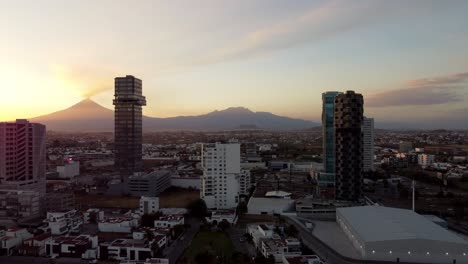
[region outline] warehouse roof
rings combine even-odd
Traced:
[[[359,237],[366,242],[415,239],[444,241],[444,242],[468,244],[468,241],[434,223],[423,216],[416,213],[410,210],[378,206],[360,206],[356,207],[337,208],[337,214],[340,214],[347,223],[348,228],[352,228]]]

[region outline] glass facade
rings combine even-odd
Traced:
[[[322,125],[323,133],[322,131],[323,143],[323,156],[324,172],[328,174],[328,178],[335,173],[335,150],[334,127],[334,105],[335,97],[342,92],[331,91],[322,94],[323,107],[322,112]],[[333,181],[335,180],[328,179],[328,181]]]
[[[114,100],[115,110],[115,126],[114,139],[115,168],[119,171],[123,182],[129,176],[136,172],[142,171],[143,167],[142,160],[142,106],[146,105],[146,100],[142,93],[142,81],[132,76],[128,75],[125,77],[119,77],[115,78],[115,96]]]

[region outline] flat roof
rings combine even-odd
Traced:
[[[468,241],[457,235],[445,229],[429,220],[425,217],[410,210],[380,206],[361,206],[357,207],[353,207],[337,208],[337,213],[341,214],[350,227],[356,232],[358,236],[366,242],[401,240],[415,239],[441,241],[453,243],[459,243],[468,245]]]

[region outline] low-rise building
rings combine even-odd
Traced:
[[[38,235],[27,239],[23,241],[22,246],[18,248],[18,252],[20,255],[35,256],[45,256],[46,254],[46,244],[50,239],[51,241],[52,237],[50,233],[43,233],[45,234]]]
[[[177,225],[183,225],[184,223],[184,216],[182,215],[169,215],[165,216],[161,216],[156,221],[155,219],[154,226],[158,228],[160,227],[165,228],[171,228]]]
[[[435,160],[435,156],[430,154],[427,154],[423,153],[418,155],[418,165],[419,165],[423,168],[425,168],[433,164]]]
[[[77,231],[82,226],[83,222],[83,215],[76,210],[62,210],[64,211],[47,212],[47,215],[45,221],[50,229],[51,235],[61,235],[66,234],[71,231]]]
[[[4,234],[0,239],[0,255],[4,254],[9,255],[11,255],[17,247],[21,245],[23,241],[34,236],[30,233],[24,228],[12,228],[7,230],[6,230]]]
[[[237,222],[237,218],[236,211],[234,210],[219,210],[217,211],[212,211],[210,217],[206,217],[207,222],[212,223],[216,223],[214,224],[220,223],[225,220],[226,221],[231,224],[235,224]]]
[[[138,226],[138,219],[131,217],[124,216],[122,217],[115,217],[107,218],[101,221],[99,221],[98,226],[100,232],[105,232],[126,233],[131,233],[133,228],[139,227]]]
[[[150,244],[144,240],[126,239],[118,239],[111,242],[101,243],[99,246],[99,259],[104,260],[109,260],[132,261],[143,261],[152,257],[153,257],[153,252]]]
[[[63,165],[57,167],[56,169],[59,175],[59,178],[70,179],[75,177],[79,175],[80,173],[80,162],[78,161],[74,161],[71,157],[67,157],[65,160]]]
[[[98,237],[89,235],[80,235],[78,236],[62,236],[54,237],[46,242],[46,255],[50,257],[52,256],[81,258],[88,259],[92,259],[97,257]]]
[[[140,205],[140,213],[141,215],[148,214],[156,213],[159,209],[159,197],[152,197],[142,196],[139,203]]]

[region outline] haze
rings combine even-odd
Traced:
[[[393,123],[397,126],[416,125],[426,128],[468,128],[468,34],[468,1],[276,1],[270,0],[250,1],[6,1],[0,1],[0,79],[0,120],[35,117],[66,108],[89,96],[105,107],[112,108],[113,77],[131,74],[142,79],[144,93],[148,100],[145,115],[161,117],[201,114],[234,106],[244,106],[256,111],[267,111],[280,115],[318,121],[321,113],[321,93],[328,90],[354,90],[364,94],[366,115],[375,117],[378,122]]]

